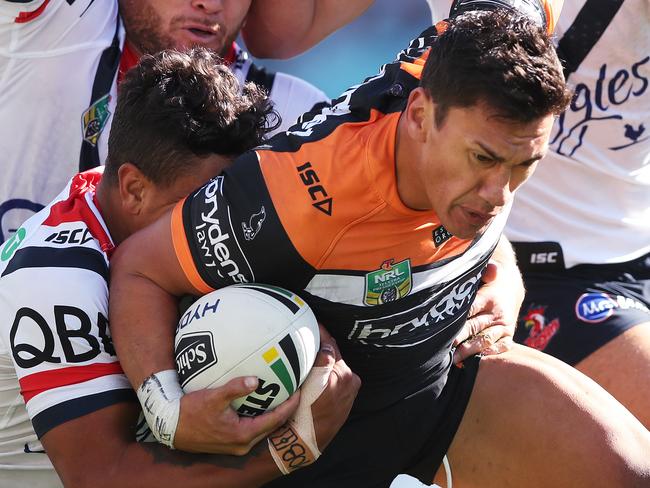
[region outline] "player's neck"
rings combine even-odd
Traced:
[[[429,207],[422,201],[422,197],[424,190],[417,169],[418,162],[421,155],[421,143],[410,136],[404,117],[403,113],[399,121],[396,133],[395,154],[395,168],[397,184],[397,190],[401,200],[405,206],[415,210],[427,210]]]

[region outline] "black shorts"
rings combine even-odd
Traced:
[[[426,388],[387,408],[368,414],[352,415],[316,463],[269,483],[266,487],[325,488],[387,488],[398,474],[403,473],[411,475],[430,485],[452,441],[461,421],[470,397],[478,370],[479,358],[473,357],[465,360],[463,369],[452,366],[447,382],[437,399],[431,388]]]
[[[516,247],[518,260],[523,273],[526,293],[514,338],[516,342],[530,346],[556,357],[571,365],[576,364],[610,341],[636,325],[650,321],[650,254],[626,263],[595,265],[579,265],[566,270],[555,265],[527,265],[530,261],[520,247]]]

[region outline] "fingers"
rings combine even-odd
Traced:
[[[494,318],[491,314],[481,314],[468,319],[454,341],[452,346],[457,347],[469,338],[474,337],[486,328],[490,327]]]
[[[468,317],[471,318],[479,314],[488,310],[488,306],[491,301],[489,297],[482,293],[481,289],[479,289],[475,298],[471,305],[468,313]]]
[[[361,380],[349,367],[343,360],[337,360],[329,376],[326,388],[313,404],[311,410],[313,417],[317,443],[321,450],[327,446],[348,416],[361,384]]]
[[[355,374],[343,360],[338,360],[335,364],[329,379],[329,384],[331,388],[336,388],[337,383],[341,382],[342,383],[349,384],[349,388],[354,398],[355,397],[361,385],[361,381],[358,375]]]
[[[210,400],[228,405],[234,400],[240,397],[245,396],[255,391],[258,385],[258,378],[254,376],[244,376],[235,378],[234,378],[218,388],[213,388],[208,390],[208,393]]]
[[[500,354],[509,350],[513,348],[514,344],[513,338],[511,336],[507,336],[500,339],[494,344],[483,351],[481,355],[493,355]]]
[[[331,335],[327,330],[324,325],[323,326],[320,322],[318,323],[321,342],[325,341],[328,342],[335,342],[334,338]]]
[[[299,405],[300,397],[300,391],[297,391],[288,399],[273,410],[255,417],[239,417],[239,430],[243,438],[241,439],[247,446],[246,452],[256,444],[285,423],[293,414]]]
[[[321,351],[324,345],[329,345],[334,351],[334,357],[336,361],[340,360],[341,358],[340,352],[337,344],[334,338],[326,329],[323,325],[319,323],[320,340],[321,344]]]
[[[476,354],[488,354],[497,354],[509,349],[512,345],[512,328],[502,325],[493,325],[482,330],[478,333],[459,344],[454,352],[453,360],[456,365],[458,365],[467,358]]]
[[[321,342],[320,350],[316,357],[314,364],[314,367],[327,367],[331,369],[337,360],[337,349],[333,343],[327,342]]]

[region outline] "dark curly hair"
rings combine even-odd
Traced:
[[[527,122],[551,114],[559,115],[565,110],[571,99],[571,93],[566,84],[561,65],[551,40],[544,30],[526,17],[504,9],[497,9],[490,11],[473,11],[462,14],[448,21],[445,30],[434,41],[426,62],[421,79],[421,86],[425,88],[437,105],[436,124],[442,124],[450,107],[468,107],[482,101],[494,108],[500,116],[519,122]]]
[[[127,73],[119,88],[117,106],[109,137],[105,177],[115,182],[119,166],[127,161],[134,164],[155,184],[170,185],[177,176],[190,169],[196,157],[204,157],[213,153],[226,156],[236,156],[260,144],[267,133],[276,128],[280,122],[279,115],[274,111],[265,91],[253,83],[247,83],[242,89],[237,79],[219,57],[208,49],[197,48],[184,52],[166,50],[154,55],[144,55],[136,66]]]

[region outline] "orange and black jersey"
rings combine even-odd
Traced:
[[[308,114],[289,133],[274,137],[269,145],[243,155],[227,170],[178,205],[173,212],[172,229],[175,252],[188,279],[202,292],[240,282],[261,282],[289,288],[303,297],[336,339],[347,363],[362,378],[363,386],[355,407],[363,410],[384,407],[435,381],[442,389],[450,364],[451,343],[462,325],[480,282],[481,274],[501,234],[506,214],[497,217],[483,235],[471,241],[455,238],[444,229],[434,211],[414,211],[403,204],[397,192],[395,172],[395,142],[398,119],[411,89],[418,85],[418,76],[430,36],[435,35],[433,27],[401,54],[396,62],[383,66],[380,74],[344,94],[331,109]]]

